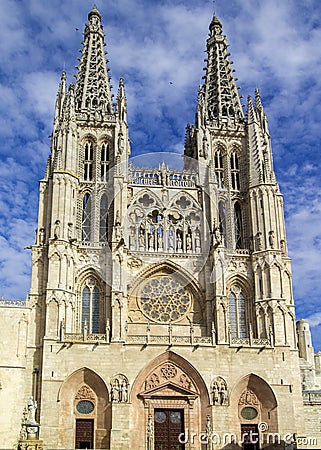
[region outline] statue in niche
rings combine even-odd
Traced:
[[[174,249],[174,231],[172,225],[169,230],[169,249],[172,250]]]
[[[167,170],[166,164],[163,162],[161,166],[160,176],[161,180],[161,184],[164,186],[168,185],[167,184],[168,179]]]
[[[269,244],[272,250],[274,248],[275,238],[274,232],[272,229],[269,233]]]
[[[213,404],[215,405],[219,404],[219,398],[220,400],[218,386],[216,382],[213,383],[212,394]]]
[[[119,402],[120,400],[120,388],[118,379],[115,379],[111,389],[111,398],[112,402]]]
[[[157,233],[158,251],[159,250],[163,250],[163,243],[162,236],[160,232]]]
[[[45,227],[44,229],[43,227],[39,229],[39,234],[38,232],[39,240],[39,244],[40,246],[44,246],[45,240]]]
[[[150,251],[154,251],[154,236],[153,232],[150,232],[148,237],[149,245],[149,249]]]
[[[143,228],[140,229],[139,238],[139,247],[140,249],[144,249],[145,247],[145,233]]]
[[[123,133],[121,132],[119,133],[118,142],[118,146],[119,154],[121,155],[123,153],[124,147],[124,140]]]
[[[112,380],[111,394],[111,398],[112,402],[125,403],[128,401],[128,383],[126,377],[123,375],[119,375]]]
[[[187,251],[191,251],[192,249],[192,239],[190,234],[187,234],[186,241],[186,247]]]
[[[200,233],[198,228],[197,227],[195,234],[195,247],[198,252],[200,249]]]
[[[212,385],[212,394],[213,404],[216,405],[222,405],[220,406],[228,405],[228,394],[226,381],[221,377],[217,377],[214,381]]]
[[[179,233],[177,236],[177,249],[180,253],[182,250],[182,241],[181,236]]]
[[[256,247],[257,251],[263,250],[262,249],[262,239],[261,237],[262,233],[260,232],[258,232],[256,236]]]
[[[124,379],[121,386],[121,390],[120,392],[121,396],[120,401],[123,402],[127,402],[128,398],[128,389],[127,384],[125,380]]]
[[[27,403],[28,413],[27,422],[30,424],[37,424],[35,417],[37,406],[37,402],[33,400],[33,396],[30,396]]]
[[[129,241],[129,245],[130,249],[135,249],[135,231],[132,227],[130,230]]]
[[[59,239],[60,237],[60,220],[57,219],[55,222],[54,231],[54,239]]]
[[[281,240],[280,242],[281,254],[284,256],[286,256],[286,245],[285,240]]]
[[[214,248],[217,248],[222,242],[222,238],[220,230],[220,227],[216,226],[216,223],[214,219],[213,230],[213,244]]]

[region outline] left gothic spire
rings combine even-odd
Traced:
[[[94,4],[93,9],[89,12],[88,17],[89,23],[85,26],[84,35],[83,48],[81,51],[82,55],[79,59],[80,63],[78,67],[78,72],[76,76],[75,93],[75,106],[77,111],[94,110],[111,113],[113,112],[113,108],[110,81],[107,65],[105,46],[103,26],[101,24],[101,15]]]

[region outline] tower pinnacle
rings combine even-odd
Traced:
[[[93,9],[89,12],[88,17],[89,23],[85,26],[82,54],[78,68],[78,73],[76,76],[76,81],[75,98],[77,110],[98,110],[109,113],[113,112],[112,99],[110,88],[108,72],[109,70],[106,66],[107,62],[105,56],[106,53],[104,49],[105,45],[103,28],[101,24],[101,15],[94,4]]]
[[[222,25],[215,13],[209,27],[210,34],[207,43],[207,51],[208,57],[206,61],[207,62],[204,87],[206,115],[209,122],[215,126],[219,127],[223,124],[228,125],[235,125],[243,121],[244,117],[237,86],[236,81],[233,76],[233,71],[231,67],[232,62],[229,61],[229,54],[227,51],[227,43],[226,38],[222,33]]]

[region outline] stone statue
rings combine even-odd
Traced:
[[[220,404],[222,405],[226,405],[228,400],[228,395],[226,386],[224,382],[222,382],[220,392]]]
[[[126,381],[124,380],[121,386],[121,401],[126,403],[128,400],[128,390]]]
[[[120,400],[120,392],[119,381],[116,379],[112,387],[111,392],[111,398],[112,402],[119,402]]]
[[[212,393],[213,403],[215,405],[219,404],[220,397],[219,394],[218,386],[216,382],[213,385]]]
[[[60,237],[60,220],[57,219],[55,222],[54,231],[54,239],[59,239]]]
[[[139,245],[140,249],[144,249],[145,245],[145,237],[144,230],[142,229],[140,230],[139,239]]]
[[[269,233],[269,243],[271,248],[273,249],[274,247],[275,239],[274,232],[272,229]]]
[[[178,234],[177,239],[177,249],[178,251],[182,251],[182,240],[180,234]]]
[[[256,247],[257,251],[263,250],[262,249],[262,241],[261,237],[262,233],[260,232],[258,232],[256,236],[256,245],[257,249]]]
[[[187,251],[191,251],[192,249],[192,240],[190,234],[187,234],[186,241],[186,247]]]
[[[39,245],[42,246],[44,245],[45,241],[45,228],[41,227],[43,228],[40,228],[39,233]]]
[[[163,244],[162,237],[160,233],[158,233],[157,238],[158,246],[158,250],[163,250]]]
[[[27,422],[31,424],[37,424],[35,417],[37,406],[37,402],[33,400],[33,396],[30,396],[27,403],[28,413]]]

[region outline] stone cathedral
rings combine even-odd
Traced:
[[[0,437],[2,448],[35,449],[126,449],[145,450],[200,449],[321,448],[321,356],[314,355],[308,323],[303,320],[296,324],[292,291],[291,263],[288,255],[282,198],[273,168],[271,142],[267,119],[258,89],[254,98],[248,97],[247,110],[244,114],[220,20],[215,15],[210,22],[204,83],[199,87],[195,123],[186,127],[183,169],[178,169],[163,161],[154,167],[137,167],[129,160],[130,148],[124,80],[120,79],[115,102],[111,93],[101,15],[95,6],[89,13],[75,83],[66,85],[66,72],[62,74],[56,101],[50,153],[40,189],[37,237],[32,249],[32,276],[30,292],[25,300],[2,300],[0,306],[0,333],[2,345],[0,367],[0,398],[3,406],[0,415]]]

